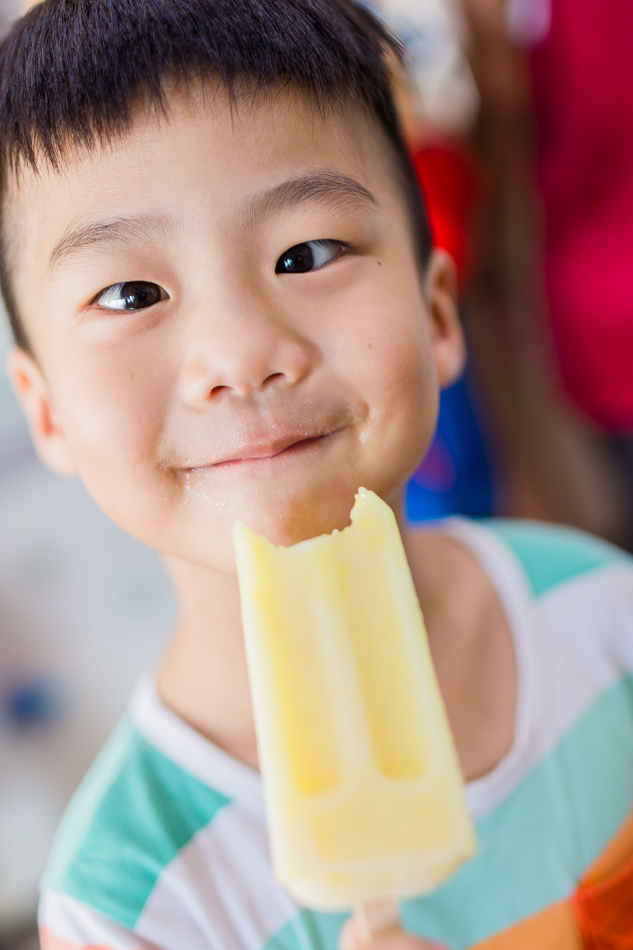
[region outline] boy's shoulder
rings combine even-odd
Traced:
[[[449,530],[471,548],[491,581],[505,614],[512,638],[519,684],[517,723],[523,715],[526,735],[529,731],[532,754],[523,755],[520,772],[525,776],[538,759],[559,744],[565,736],[594,723],[597,732],[615,736],[616,731],[601,720],[614,717],[628,729],[633,715],[633,557],[615,546],[571,528],[527,521],[495,520],[472,522],[458,519]],[[614,703],[620,711],[616,715],[611,708]]]
[[[230,798],[199,779],[162,752],[137,729],[130,716],[126,715],[103,748],[73,798],[58,832],[43,884],[47,891],[63,894],[83,903],[125,927],[134,928],[161,873],[202,828],[212,822],[218,812],[230,802]]]
[[[265,946],[268,939],[297,914],[297,908],[272,877],[260,775],[224,752],[163,705],[152,678],[144,675],[134,694],[128,712],[100,753],[72,799],[58,831],[43,881],[39,913],[40,928],[46,948],[96,946],[114,950],[135,950],[159,946],[167,950],[206,950],[210,947]]]
[[[533,595],[539,597],[568,582],[604,569],[624,567],[633,573],[633,557],[613,544],[571,527],[517,519],[489,519],[481,523],[509,548],[522,567]]]

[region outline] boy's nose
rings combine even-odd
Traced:
[[[249,396],[262,391],[272,384],[295,384],[309,373],[313,360],[310,343],[299,335],[264,313],[250,315],[246,320],[242,315],[218,321],[211,314],[189,343],[180,379],[181,396],[187,404],[198,407],[222,393]]]

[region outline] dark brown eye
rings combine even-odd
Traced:
[[[157,284],[141,281],[131,281],[116,284],[107,288],[99,294],[94,303],[106,309],[121,311],[135,311],[148,308],[161,301],[168,298],[167,293]]]
[[[307,273],[319,269],[346,251],[346,245],[339,241],[331,240],[318,240],[302,243],[294,246],[283,253],[277,262],[275,270],[276,274],[294,274]]]

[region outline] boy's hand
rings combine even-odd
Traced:
[[[405,932],[399,928],[385,930],[367,937],[357,917],[352,917],[346,923],[341,931],[339,945],[341,950],[450,950],[446,945],[423,939]]]

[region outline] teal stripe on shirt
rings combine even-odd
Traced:
[[[483,523],[509,546],[522,565],[534,595],[538,597],[559,584],[592,570],[624,562],[633,567],[633,559],[619,548],[572,528],[548,525],[536,522],[492,519]]]
[[[507,799],[477,823],[479,854],[461,869],[448,884],[430,896],[403,903],[403,923],[410,932],[445,942],[453,950],[462,950],[569,895],[583,871],[591,864],[626,818],[633,803],[633,676],[626,677],[605,692]],[[301,912],[267,942],[262,950],[336,950],[339,931],[345,916]]]
[[[345,920],[349,917],[349,913],[314,913],[307,910],[302,910],[290,920],[272,937],[267,941],[262,950],[333,950],[338,949],[338,943],[340,931]]]
[[[148,743],[125,718],[115,731],[90,770],[69,806],[57,836],[43,883],[46,888],[72,896],[128,928],[133,928],[162,870],[194,836],[198,830],[207,825],[229,800],[182,769]]]

